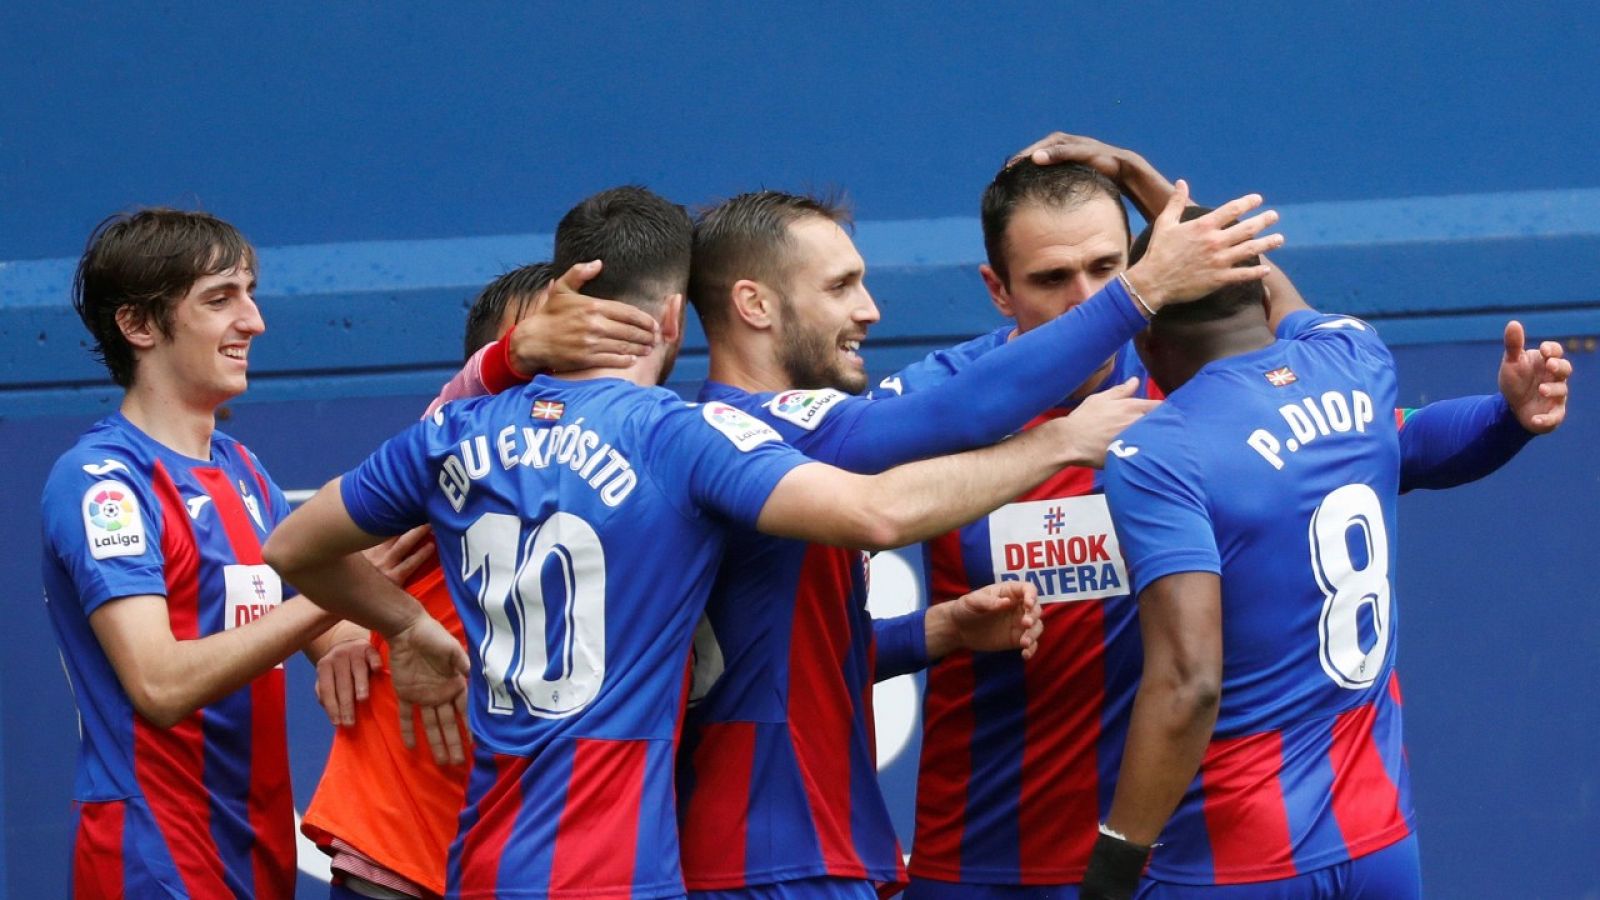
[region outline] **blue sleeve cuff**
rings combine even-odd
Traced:
[[[927,654],[925,620],[926,608],[901,616],[874,620],[875,660],[874,681],[878,682],[925,669],[929,663]]]

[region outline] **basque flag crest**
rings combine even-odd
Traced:
[[[531,414],[533,419],[545,421],[556,421],[562,418],[564,411],[564,402],[539,400],[534,402]]]

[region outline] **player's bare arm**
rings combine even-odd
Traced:
[[[762,532],[814,542],[867,549],[888,549],[930,538],[984,515],[1082,458],[1075,444],[1077,435],[1068,418],[1052,420],[992,447],[906,464],[873,476],[858,475],[816,462],[798,466],[782,478],[762,509],[757,525]]]
[[[287,580],[318,597],[318,603],[343,618],[377,631],[389,642],[391,674],[401,703],[401,732],[409,747],[414,741],[411,703],[425,708],[421,719],[436,761],[458,763],[464,759],[454,710],[464,694],[468,664],[465,652],[444,627],[427,615],[420,603],[380,573],[358,553],[382,540],[361,530],[345,511],[336,478],[281,523],[263,549],[263,558]]]
[[[162,727],[171,727],[196,710],[236,690],[297,651],[332,625],[335,619],[303,597],[296,597],[248,624],[192,640],[178,640],[172,633],[165,596],[141,595],[112,600],[90,615],[89,623],[135,708],[143,717]]]
[[[1084,898],[1131,896],[1143,865],[1120,867],[1106,865],[1126,843],[1148,852],[1195,777],[1214,730],[1220,703],[1222,672],[1221,580],[1214,572],[1185,572],[1166,576],[1150,584],[1139,596],[1140,633],[1144,643],[1144,661],[1111,810],[1104,827],[1115,835],[1103,835],[1092,856],[1084,884]]]
[[[933,605],[926,612],[924,620],[927,656],[931,660],[940,658],[958,650],[987,651],[1020,650],[1023,659],[1032,658],[1044,626],[1034,586],[1027,581],[1010,581],[992,584],[951,601]]]
[[[348,621],[341,621],[307,645],[305,652],[308,659],[317,668],[316,697],[334,726],[354,725],[356,704],[367,700],[370,694],[370,674],[381,667],[381,656],[371,642],[369,630]],[[394,584],[403,586],[413,573],[435,553],[432,532],[427,526],[420,526],[406,533],[386,540],[362,552],[367,560]]]

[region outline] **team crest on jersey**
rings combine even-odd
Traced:
[[[539,400],[534,402],[531,413],[531,417],[536,420],[551,422],[560,420],[564,414],[565,404],[561,401],[553,401]]]
[[[1296,383],[1298,379],[1295,373],[1287,365],[1265,372],[1264,377],[1273,387],[1284,387]]]
[[[764,443],[781,439],[780,435],[772,428],[729,404],[711,401],[700,408],[705,421],[725,436],[742,452],[747,452]]]
[[[259,529],[265,531],[265,527],[259,504],[256,497],[251,493],[245,481],[241,479],[237,482],[241,498],[247,510]]]
[[[96,483],[86,491],[83,501],[83,514],[86,536],[92,558],[99,560],[117,557],[142,555],[145,551],[147,538],[139,505],[131,489],[123,482],[107,480]]]
[[[765,404],[774,416],[794,424],[806,430],[813,430],[831,408],[845,399],[848,395],[833,389],[815,390],[792,390],[779,393]]]
[[[997,581],[1028,581],[1034,583],[1041,603],[1078,601],[1121,596],[1129,593],[1129,581],[1126,567],[1103,494],[1013,503],[993,512],[989,518],[991,562]]]

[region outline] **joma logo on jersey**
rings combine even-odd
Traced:
[[[999,581],[1028,581],[1035,586],[1041,602],[1064,602],[1122,596],[1128,593],[1128,576],[1103,496],[1087,496],[1012,503],[989,516],[990,549],[994,578]]]

